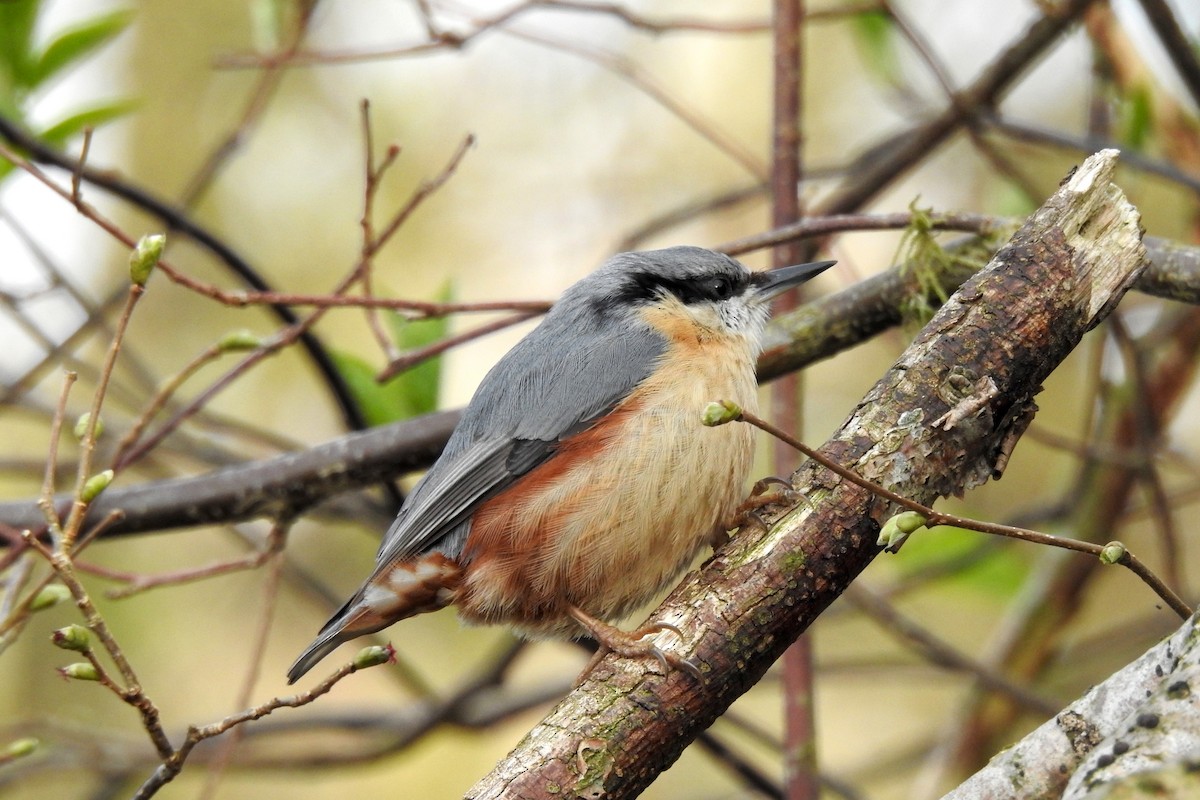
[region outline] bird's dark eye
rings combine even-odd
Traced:
[[[726,300],[733,296],[734,292],[734,284],[729,278],[722,276],[712,277],[706,280],[706,292],[713,300]]]

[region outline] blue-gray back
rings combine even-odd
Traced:
[[[615,406],[651,373],[666,347],[666,340],[646,323],[633,307],[610,302],[622,288],[624,274],[639,263],[640,254],[622,254],[569,289],[537,328],[518,343],[484,378],[437,462],[415,488],[383,540],[378,557],[378,570],[398,559],[433,549],[458,558],[469,531],[471,513],[481,504],[552,455],[559,441],[584,429]]]

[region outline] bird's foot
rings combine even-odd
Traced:
[[[768,476],[757,481],[752,488],[750,494],[736,509],[732,527],[740,529],[751,526],[763,531],[768,527],[758,513],[762,508],[771,505],[794,505],[805,499],[803,494],[795,489],[789,481],[778,477]]]
[[[682,633],[678,627],[669,623],[659,622],[648,624],[629,633],[594,617],[575,606],[568,606],[568,614],[586,629],[600,646],[575,682],[576,687],[581,684],[605,655],[610,652],[628,658],[640,658],[653,657],[659,662],[666,674],[672,669],[682,669],[698,681],[703,682],[703,676],[697,664],[672,652],[661,649],[652,641],[645,641],[646,637],[665,631],[671,631],[682,639]]]

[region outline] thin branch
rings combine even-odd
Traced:
[[[291,523],[277,521],[268,536],[264,560],[270,560],[271,564],[261,587],[263,602],[245,676],[234,707],[247,707],[251,704],[254,688],[260,675],[272,624],[274,619],[283,572],[284,562],[282,555]],[[233,759],[244,737],[245,727],[240,726],[233,729],[220,744],[218,752],[213,759],[199,800],[210,800],[216,796],[221,780]]]
[[[306,705],[330,691],[338,682],[361,669],[377,665],[378,661],[361,665],[357,660],[343,665],[309,691],[287,696],[273,698],[259,705],[234,714],[216,723],[200,727],[190,726],[185,741],[178,749],[167,753],[164,761],[142,785],[134,795],[134,800],[147,800],[178,775],[195,746],[204,740],[218,736],[243,723],[262,718],[281,708],[292,708]]]
[[[144,295],[145,289],[141,283],[130,283],[127,299],[119,317],[100,375],[100,379],[94,392],[91,406],[81,445],[76,484],[74,492],[75,501],[63,527],[63,539],[59,548],[64,552],[71,552],[74,541],[83,524],[87,503],[82,497],[85,483],[91,478],[91,468],[101,410],[106,392],[132,313],[140,298]]]
[[[1181,28],[1173,10],[1167,0],[1140,0],[1141,6],[1164,48],[1183,81],[1194,103],[1200,107],[1200,61],[1197,57],[1195,44]]]
[[[918,127],[904,131],[869,151],[855,162],[851,178],[832,196],[820,204],[817,214],[843,213],[860,208],[906,171],[926,158],[967,122],[968,116],[995,105],[1022,74],[1055,43],[1091,4],[1094,0],[1065,0],[1043,16],[996,57],[967,88],[957,94],[955,101],[934,118]]]
[[[180,211],[143,188],[125,181],[111,172],[82,167],[78,162],[47,146],[21,128],[16,122],[0,114],[0,136],[31,155],[32,159],[71,171],[78,171],[83,180],[116,196],[153,215],[167,225],[168,231],[181,233],[212,253],[249,287],[265,292],[270,287],[257,271],[224,241]],[[322,344],[312,332],[304,331],[299,336],[300,344],[309,355],[338,404],[346,424],[352,430],[359,430],[367,426],[348,387]],[[70,192],[62,189],[31,162],[7,148],[0,147],[0,157],[11,162],[75,205],[81,213],[127,247],[133,248],[135,241],[86,203],[76,202]],[[287,325],[294,325],[300,320],[293,309],[275,303],[270,310]],[[160,262],[160,270],[178,282],[182,274],[167,263]]]
[[[127,453],[137,442],[143,431],[153,418],[165,407],[177,390],[203,367],[220,357],[226,350],[219,344],[213,344],[206,348],[171,376],[164,381],[118,443],[110,463],[114,471],[119,471],[126,462],[125,458]]]
[[[378,382],[385,382],[401,372],[457,346],[526,321],[535,317],[537,313],[523,312],[494,321],[412,350],[391,361],[377,376]]]
[[[849,588],[844,596],[850,603],[876,622],[884,633],[899,641],[933,665],[970,676],[982,686],[1011,698],[1027,709],[1042,716],[1052,716],[1060,709],[1061,704],[1040,696],[1026,687],[1008,679],[975,659],[960,653],[956,649],[896,610],[885,598],[866,588],[859,582]]]
[[[251,353],[194,399],[127,454],[120,466],[124,467],[143,456],[152,449],[166,436],[203,407],[215,396],[235,381],[241,374],[274,353],[294,342],[320,320],[328,309],[318,308],[289,328],[285,329]],[[368,258],[378,252],[421,204],[445,184],[455,172],[474,140],[469,135],[460,144],[448,162],[438,174],[418,186],[404,206],[397,211],[369,250],[350,273],[335,286],[332,293],[336,295],[344,294],[360,279]]]
[[[899,506],[916,512],[926,519],[923,526],[931,529],[942,525],[966,529],[1089,554],[1101,559],[1109,546],[1046,534],[1024,528],[976,520],[936,511],[932,508],[888,489],[861,476],[811,448],[770,423],[742,409],[737,417],[779,439],[827,469],[844,478]],[[1127,549],[1123,549],[1123,553],[1117,562],[1125,566],[1145,583],[1173,610],[1184,619],[1194,612],[1180,597]]]
[[[363,211],[360,221],[362,233],[361,255],[364,261],[361,283],[364,297],[373,297],[371,252],[376,236],[373,220],[375,199],[384,174],[395,162],[400,152],[399,146],[391,145],[386,151],[383,162],[377,167],[375,163],[374,145],[369,102],[364,99],[360,106],[364,153],[364,188]],[[394,343],[384,330],[376,308],[366,308],[365,317],[369,328],[387,359],[393,360],[400,355]]]
[[[76,568],[80,571],[126,584],[120,588],[108,591],[106,595],[111,599],[124,599],[158,587],[180,585],[238,572],[258,569],[279,553],[283,546],[285,539],[279,523],[274,524],[265,544],[260,549],[240,558],[219,561],[208,565],[187,568],[150,575],[107,568],[77,561]]]
[[[75,372],[66,372],[57,405],[52,420],[43,481],[39,505],[57,545],[62,539],[61,517],[54,511],[53,499],[55,491],[55,477],[58,460],[58,449],[70,391],[77,378]]]
[[[239,148],[245,145],[254,129],[261,120],[282,82],[285,73],[283,69],[268,67],[262,71],[243,108],[235,125],[211,151],[200,167],[192,176],[183,192],[180,203],[185,208],[191,208],[214,181],[219,172]],[[283,53],[295,53],[301,48],[316,2],[298,2],[290,5],[289,10],[296,14],[294,27],[288,33]]]
[[[706,141],[710,143],[760,182],[767,181],[767,170],[761,159],[726,132],[713,120],[683,103],[626,57],[612,52],[571,42],[547,35],[505,27],[502,32],[508,36],[580,57],[607,70],[645,94],[677,118]]]
[[[92,141],[93,129],[89,126],[83,130],[83,141],[78,162],[72,171],[71,190],[71,198],[74,204],[78,207],[82,205],[81,185],[82,181],[82,172],[85,167]]]

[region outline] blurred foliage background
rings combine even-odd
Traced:
[[[173,204],[242,256],[274,291],[324,295],[355,268],[363,249],[365,156],[362,100],[369,100],[376,164],[393,142],[400,150],[373,199],[378,226],[442,171],[470,135],[466,156],[373,258],[374,294],[429,302],[547,301],[618,249],[721,243],[768,229],[772,83],[771,10],[767,2],[632,0],[620,3],[359,0],[353,3],[222,0],[109,3],[24,0],[0,4],[4,116],[77,159],[89,125],[88,166]],[[905,136],[942,114],[1045,14],[1067,14],[1071,23],[1019,69],[996,102],[970,108],[946,136],[873,188],[854,211],[961,210],[1018,218],[1035,209],[1073,165],[1102,145],[1124,150],[1119,182],[1142,212],[1147,233],[1194,244],[1200,188],[1197,88],[1181,75],[1138,2],[1038,3],[1003,0],[808,2],[803,30],[803,202],[814,214],[905,144]],[[880,559],[850,595],[814,627],[819,762],[829,797],[934,797],[1046,714],[994,698],[970,671],[947,668],[938,648],[966,654],[1054,707],[1106,676],[1178,624],[1131,575],[1080,566],[1079,557],[960,532],[920,533],[899,555]],[[510,749],[579,672],[586,655],[566,643],[538,643],[516,650],[505,630],[461,628],[450,611],[406,621],[389,632],[401,664],[352,676],[314,704],[277,714],[203,746],[160,797],[458,796]],[[100,541],[86,549],[84,581],[174,736],[285,692],[285,667],[369,567],[391,509],[385,492],[371,491],[295,521],[282,553],[271,553],[268,522],[199,527]],[[1120,331],[1098,330],[1054,376],[1003,480],[951,505],[964,514],[1102,541],[1120,538],[1195,598],[1195,535],[1182,524],[1197,497],[1194,343],[1172,341],[1192,308],[1133,295],[1122,305]],[[127,284],[127,248],[30,175],[0,158],[0,496],[18,500],[38,495],[63,369],[78,370],[66,425],[87,409]],[[136,713],[95,684],[63,680],[55,670],[72,659],[47,639],[79,614],[65,602],[5,631],[0,652],[0,746],[36,736],[37,749],[0,767],[4,797],[129,797],[157,763]],[[325,442],[347,432],[346,420],[308,354],[292,345],[241,373],[174,433],[118,475],[115,486],[188,475]],[[389,359],[512,313],[461,313],[419,322],[382,314],[383,347],[361,308],[327,312],[314,329],[371,425],[463,404],[486,370],[533,322],[471,340],[381,386],[373,380]],[[268,340],[281,326],[269,308],[227,306],[155,274],[133,316],[106,405],[97,462],[104,464],[163,383],[233,330]],[[735,756],[693,746],[644,796],[720,798],[771,794],[730,769],[736,763],[779,784],[782,717],[779,680],[768,678],[711,731]],[[912,327],[879,337],[807,370],[804,438],[815,445],[836,427],[912,336]],[[829,293],[894,264],[902,233],[866,231],[822,242],[839,266],[815,283]],[[192,278],[236,292],[246,284],[188,235],[169,234],[168,261]],[[85,180],[81,197],[133,238],[167,228],[154,214]],[[242,357],[226,351],[197,366],[151,428],[199,397]],[[108,595],[145,577],[229,562],[262,552],[257,568],[164,584],[119,600]],[[0,617],[8,616],[45,565],[8,543]],[[446,725],[442,700],[493,668],[500,677]],[[1146,385],[1129,352],[1149,371],[1168,343],[1190,352],[1158,388]],[[1200,16],[1194,3],[1170,4],[1195,49]],[[59,487],[68,487],[79,445],[63,433]],[[1158,414],[1130,440],[1122,422],[1149,406]],[[70,190],[71,171],[46,167],[51,179]],[[763,443],[758,474],[768,474],[770,444]]]

